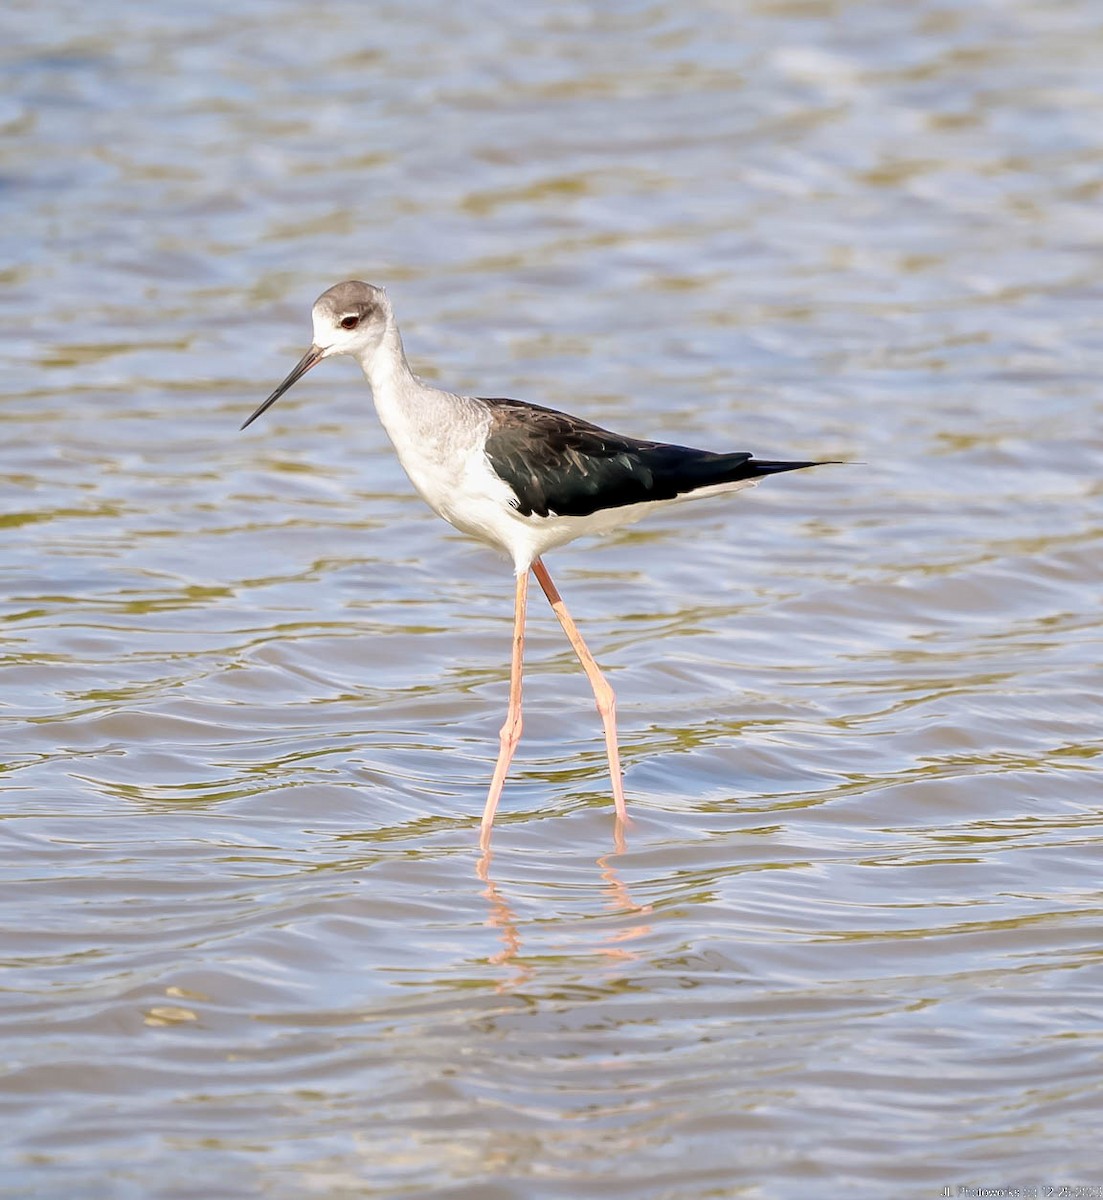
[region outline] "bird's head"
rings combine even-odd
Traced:
[[[242,430],[261,415],[310,369],[325,358],[343,354],[355,355],[363,363],[368,362],[380,345],[394,316],[384,289],[361,281],[345,281],[325,291],[315,302],[312,310],[313,344],[285,379],[242,425]]]
[[[342,354],[350,354],[361,358],[377,349],[393,316],[385,289],[360,281],[345,281],[327,290],[315,301],[312,311],[314,346],[322,349],[321,357]]]

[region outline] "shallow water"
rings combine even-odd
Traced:
[[[1101,917],[1100,300],[1103,29],[1090,2],[989,4],[501,5],[147,5],[118,10],[56,1],[8,13],[2,58],[0,483],[5,960],[0,1001],[7,1153],[0,1194],[21,1197],[765,1197],[938,1195],[945,1186],[1103,1185],[1099,1156]],[[552,557],[548,564],[617,691],[632,827],[617,847],[598,716],[558,626],[533,595],[524,739],[501,808],[492,858],[477,854],[477,827],[505,703],[511,609],[509,568],[424,511],[395,464],[354,363],[324,364],[244,435],[236,428],[308,344],[310,301],[348,276],[388,283],[415,369],[454,388],[563,406],[623,431],[783,456],[841,457],[855,464],[780,478],[728,502],[700,503]]]

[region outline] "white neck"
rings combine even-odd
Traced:
[[[400,332],[392,317],[388,322],[384,335],[377,346],[358,355],[359,362],[370,383],[377,406],[396,393],[401,393],[407,385],[416,381],[406,358]]]
[[[395,318],[391,316],[382,337],[373,349],[367,349],[357,356],[370,384],[379,419],[396,447],[412,436],[423,436],[432,423],[431,409],[438,396],[436,389],[426,388],[410,369]]]

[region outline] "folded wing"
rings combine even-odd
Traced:
[[[558,411],[510,399],[481,398],[490,411],[491,427],[484,451],[493,470],[515,492],[517,511],[526,516],[586,516],[600,510],[653,501],[671,500],[720,485],[754,479],[764,475],[813,466],[815,462],[756,461],[749,452],[718,453],[615,434],[583,420]]]

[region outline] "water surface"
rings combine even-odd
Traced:
[[[432,1196],[506,1198],[936,1196],[944,1186],[1100,1185],[1100,623],[1102,31],[1092,3],[818,3],[557,5],[151,4],[122,10],[54,0],[8,13],[2,54],[0,491],[4,1100],[7,1150],[0,1195],[83,1198]],[[312,299],[346,276],[387,284],[416,370],[453,388],[564,406],[626,433],[855,464],[771,480],[750,495],[684,507],[548,562],[617,693],[632,826],[617,847],[599,723],[584,679],[538,593],[533,598],[524,734],[489,857],[479,858],[476,830],[505,706],[511,612],[509,568],[426,512],[395,464],[354,363],[325,363],[244,435],[236,428],[307,346]]]

